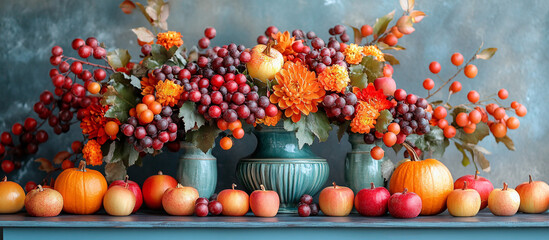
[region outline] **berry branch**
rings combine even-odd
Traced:
[[[82,61],[82,60],[71,57],[65,56],[61,56],[64,58],[70,60],[76,61],[81,63],[84,64],[88,65],[105,69],[110,70],[114,72],[115,72],[115,69],[109,66],[107,66],[96,64],[86,61]]]

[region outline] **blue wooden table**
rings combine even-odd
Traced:
[[[488,211],[481,211],[477,217],[458,218],[450,216],[447,212],[436,216],[419,217],[414,219],[396,219],[389,216],[373,218],[351,215],[347,217],[331,217],[321,216],[302,218],[295,215],[279,215],[273,218],[260,218],[250,215],[242,217],[181,217],[169,216],[159,212],[144,212],[125,217],[114,217],[103,214],[89,215],[63,215],[51,218],[33,218],[24,213],[9,215],[0,215],[0,226],[5,240],[18,239],[54,239],[58,240],[71,239],[133,239],[249,239],[346,239],[472,239],[549,239],[549,213],[539,214],[520,214],[510,217],[495,217]]]

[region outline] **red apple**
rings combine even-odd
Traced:
[[[113,182],[109,185],[109,189],[110,188],[114,186],[120,186],[125,187],[126,183],[128,184],[128,189],[133,192],[136,198],[136,201],[135,206],[132,212],[133,213],[134,213],[142,206],[143,200],[142,192],[139,186],[136,182],[129,180],[129,175],[125,175],[125,180],[117,180]]]
[[[392,66],[390,64],[386,63],[383,68],[383,76],[386,77],[392,77],[394,71]]]
[[[387,211],[390,194],[386,188],[382,187],[375,187],[372,181],[370,189],[366,188],[359,191],[356,196],[354,202],[355,208],[360,215],[369,216],[380,216],[384,215]]]
[[[108,189],[105,194],[103,198],[103,205],[105,210],[109,215],[118,216],[127,216],[131,214],[135,206],[136,202],[136,198],[133,192],[129,188],[129,184],[126,184],[124,187],[120,186],[114,186]]]
[[[525,182],[517,186],[516,190],[520,196],[520,204],[519,211],[526,213],[542,213],[546,211],[549,207],[549,185],[542,181],[533,181],[531,175],[529,175],[529,182]]]
[[[49,188],[44,188],[39,184],[38,187],[28,192],[25,198],[25,202],[24,203],[26,211],[32,216],[39,217],[51,217],[59,215],[63,208],[63,198],[61,194],[57,191],[53,189]]]
[[[503,182],[503,189],[498,189],[500,188],[495,189],[490,193],[488,201],[488,207],[493,214],[497,216],[511,216],[515,214],[518,210],[520,205],[521,200],[518,192],[513,189],[508,187],[507,183]]]
[[[462,189],[456,189],[451,192],[448,196],[447,201],[447,207],[449,212],[452,216],[461,217],[468,217],[475,216],[479,211],[481,203],[481,199],[480,195],[476,190],[472,189],[468,189],[468,184],[466,180],[463,184]]]
[[[455,181],[454,185],[454,189],[462,189],[464,185],[464,182],[467,182],[467,188],[476,190],[479,194],[481,198],[481,202],[480,211],[488,206],[488,199],[490,192],[494,189],[493,185],[490,181],[483,177],[478,176],[479,171],[476,171],[475,175],[466,175],[459,178]]]
[[[420,213],[422,208],[422,201],[420,197],[416,194],[412,192],[408,192],[406,187],[402,193],[394,193],[389,199],[388,208],[389,212],[393,217],[398,218],[413,218],[417,217]]]
[[[144,201],[148,208],[153,209],[162,209],[162,196],[167,189],[176,187],[178,183],[176,179],[168,175],[163,175],[160,170],[157,175],[153,175],[146,179],[143,185],[143,193]]]
[[[171,215],[182,216],[188,216],[194,214],[196,200],[199,198],[199,193],[195,188],[191,187],[185,187],[180,184],[177,184],[177,187],[167,189],[162,197],[162,205],[164,209],[167,213]]]
[[[262,217],[272,217],[276,216],[279,209],[280,199],[278,193],[274,191],[266,191],[264,186],[260,184],[261,190],[257,190],[252,192],[249,197],[250,203],[250,207],[255,216]]]
[[[232,189],[226,189],[222,191],[218,194],[217,201],[222,204],[222,215],[231,216],[241,216],[245,215],[248,211],[250,202],[249,197],[247,193],[241,190],[235,190],[236,184],[232,183]]]
[[[353,207],[354,193],[350,188],[341,186],[337,186],[335,182],[333,182],[333,186],[327,187],[322,190],[319,196],[319,206],[321,210],[325,215],[330,216],[347,216],[351,211]]]
[[[394,93],[396,89],[396,84],[394,80],[390,77],[381,77],[374,80],[374,85],[376,89],[377,90],[378,90],[382,89],[384,94],[386,95],[393,96]]]
[[[259,44],[254,47],[251,51],[251,59],[246,65],[249,74],[252,78],[256,78],[262,81],[262,82],[266,82],[274,78],[276,73],[280,71],[283,67],[284,61],[282,54],[277,50],[268,45]]]

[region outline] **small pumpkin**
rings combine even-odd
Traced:
[[[20,185],[16,183],[11,181],[7,181],[7,177],[5,175],[0,184],[0,214],[9,213],[7,214],[19,212],[23,208],[25,199],[25,193],[23,189]]]
[[[435,215],[443,212],[446,208],[446,201],[448,196],[454,188],[452,175],[446,166],[436,159],[430,159],[420,160],[417,154],[407,142],[402,143],[411,157],[411,161],[404,161],[394,171],[390,180],[389,186],[389,190],[391,194],[404,191],[406,187],[409,192],[413,192],[419,195],[422,200],[422,206],[421,215]]]
[[[86,165],[85,161],[81,161],[79,168],[70,168],[65,170],[57,177],[54,188],[62,195],[64,200],[63,209],[65,212],[75,214],[91,214],[96,212],[101,208],[104,195],[107,190],[107,183],[105,177],[98,171],[90,169],[86,169]]]

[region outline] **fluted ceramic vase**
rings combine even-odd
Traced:
[[[347,186],[351,188],[355,194],[363,188],[370,188],[370,183],[372,182],[377,186],[384,186],[385,181],[382,172],[382,163],[388,159],[384,156],[381,160],[376,160],[371,157],[370,150],[377,145],[375,144],[367,144],[364,142],[362,134],[349,134],[349,142],[351,143],[352,149],[347,155],[345,161],[345,179]]]
[[[180,156],[179,165],[177,172],[177,180],[184,186],[191,186],[197,189],[200,197],[208,198],[214,193],[217,182],[217,165],[216,158],[211,153],[211,149],[205,153],[201,150],[190,143],[186,142],[181,142],[181,147],[185,152]]]
[[[249,156],[240,160],[237,166],[237,178],[249,192],[260,189],[260,184],[264,185],[266,189],[276,191],[279,195],[281,203],[279,213],[285,213],[296,212],[299,199],[303,194],[315,195],[322,187],[328,178],[329,172],[329,167],[327,161],[315,155],[310,149],[308,145],[304,145],[300,150],[295,132],[289,132],[280,126],[274,127],[265,127],[260,130],[253,131],[258,141],[255,152]]]

